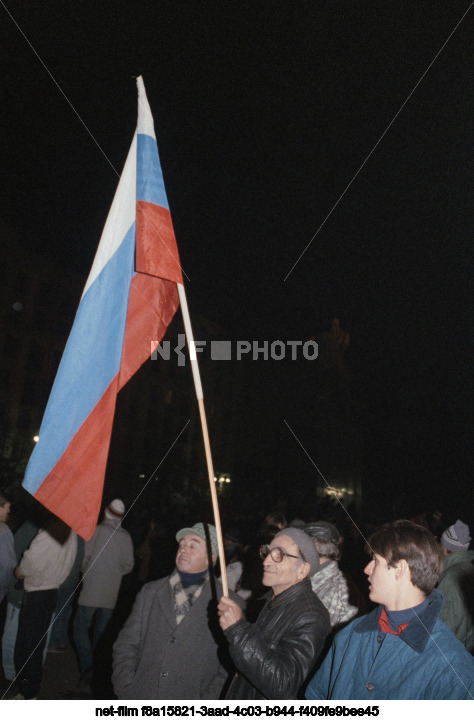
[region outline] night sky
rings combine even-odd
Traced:
[[[22,234],[27,246],[77,270],[86,279],[136,125],[136,75],[142,74],[155,122],[156,135],[192,313],[198,313],[218,323],[232,339],[305,339],[319,331],[327,314],[336,314],[351,337],[350,362],[366,473],[390,493],[417,488],[417,497],[463,509],[472,504],[472,456],[470,452],[470,393],[471,297],[469,262],[472,243],[473,111],[472,58],[473,11],[468,1],[403,3],[321,2],[135,2],[115,0],[52,3],[3,1],[0,8],[2,76],[1,124],[2,218]],[[276,387],[299,381],[269,365]],[[288,436],[289,454],[301,452]],[[291,420],[291,407],[279,409]],[[301,441],[309,444],[310,428]],[[257,409],[266,399],[254,398]]]

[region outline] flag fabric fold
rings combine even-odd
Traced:
[[[153,122],[142,78],[138,78],[138,119],[137,128],[63,355],[48,402],[39,433],[39,439],[29,460],[23,484],[34,497],[86,539],[90,538],[96,526],[101,501],[117,393],[150,355],[165,333],[179,304],[176,284],[183,282],[178,252],[161,169]]]

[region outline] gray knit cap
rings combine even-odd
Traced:
[[[458,519],[455,524],[454,524],[444,531],[441,537],[441,544],[448,550],[452,552],[467,551],[471,540],[469,533],[469,527],[460,520]]]
[[[296,544],[305,560],[310,564],[310,570],[308,577],[312,576],[319,570],[319,555],[312,538],[305,532],[299,528],[287,527],[275,535],[274,540],[281,536],[287,536]]]

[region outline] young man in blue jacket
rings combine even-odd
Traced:
[[[371,613],[355,620],[337,634],[330,650],[322,665],[308,686],[306,693],[308,699],[348,700],[417,699],[474,699],[474,659],[439,617],[444,598],[441,592],[434,588],[443,568],[443,554],[440,545],[428,529],[408,521],[401,520],[381,526],[368,540],[368,548],[372,554],[372,559],[364,570],[369,580],[369,599],[379,604]]]

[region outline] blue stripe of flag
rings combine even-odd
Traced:
[[[73,437],[95,407],[118,372],[120,367],[131,280],[134,273],[135,223],[134,222],[121,244],[82,298],[58,371],[41,426],[40,439],[35,447],[29,462],[23,485],[33,495],[64,453]],[[46,442],[40,442],[43,436]]]
[[[153,137],[143,134],[138,134],[137,139],[137,200],[153,203],[169,210],[169,206],[165,189],[163,176],[159,159],[158,150],[156,141]]]

